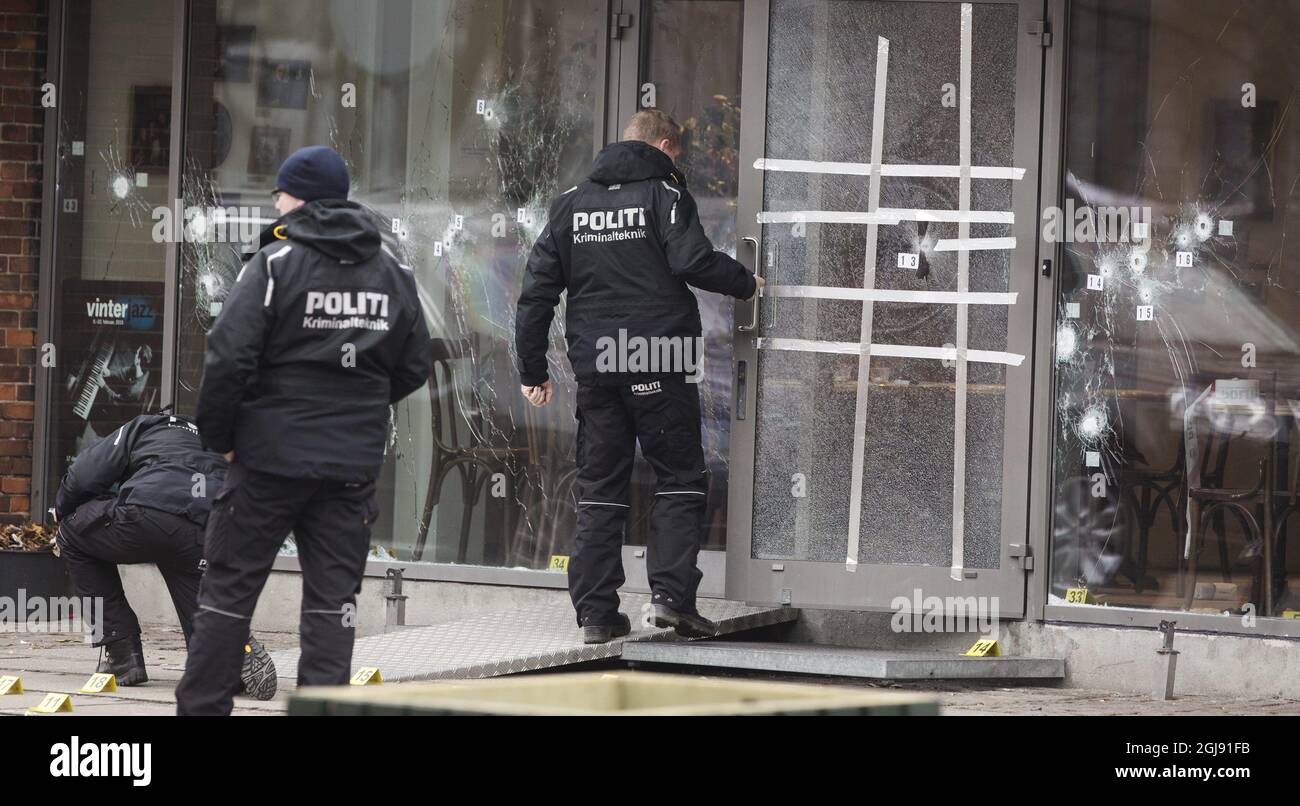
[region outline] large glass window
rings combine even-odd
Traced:
[[[167,207],[170,157],[174,20],[172,0],[98,0],[65,5],[58,110],[57,192],[54,204],[53,287],[41,292],[53,294],[50,353],[43,347],[38,368],[52,367],[49,439],[46,444],[45,493],[50,504],[64,472],[78,453],[136,415],[158,409],[162,402],[164,276],[169,244],[155,236],[152,210]]]
[[[274,218],[269,196],[278,164],[296,147],[323,142],[341,151],[353,172],[353,197],[373,210],[393,248],[417,269],[435,342],[435,372],[427,390],[397,407],[381,489],[384,514],[375,532],[377,557],[537,568],[570,551],[574,519],[574,383],[564,352],[561,311],[553,332],[551,356],[557,396],[545,410],[525,406],[518,393],[512,352],[514,308],[528,251],[542,226],[550,199],[585,176],[604,126],[606,3],[599,0],[565,3],[469,0],[440,3],[317,0],[274,9],[253,0],[209,0],[193,4],[188,56],[187,126],[182,185],[186,240],[181,253],[177,400],[192,410],[201,376],[205,337],[242,262],[241,243]],[[720,248],[735,254],[742,2],[738,0],[659,0],[642,4],[641,31],[641,105],[659,104],[687,128],[683,165],[709,235]],[[703,397],[711,492],[707,548],[725,545],[732,302],[716,294],[699,294],[708,351]],[[638,461],[628,543],[644,543],[653,491],[652,472]]]
[[[1300,74],[1294,47],[1300,12],[1297,1],[1225,3],[1214,0],[1078,0],[1071,5],[1065,206],[1055,223],[1044,220],[1045,235],[1065,241],[1057,324],[1054,542],[1051,602],[1279,617],[1300,610],[1296,459],[1290,447],[1300,410],[1300,265],[1291,246],[1299,233],[1291,214],[1300,184]]]
[[[204,218],[201,228],[227,237],[187,243],[182,253],[178,400],[191,407],[201,373],[204,338],[239,267],[238,238],[230,238],[231,222],[264,223],[274,216],[269,195],[277,166],[293,149],[312,144],[330,144],[346,158],[353,177],[353,198],[373,209],[395,251],[417,272],[435,345],[435,371],[426,389],[394,408],[391,441],[379,488],[383,513],[373,536],[378,557],[542,568],[554,554],[569,554],[573,525],[574,384],[563,346],[561,310],[552,334],[551,373],[557,387],[551,406],[534,410],[519,395],[513,352],[514,312],[527,252],[540,231],[550,200],[584,176],[596,148],[605,83],[606,3],[601,0],[450,0],[446,2],[311,0],[289,4],[242,0],[192,2],[183,187],[186,207],[223,211]]]

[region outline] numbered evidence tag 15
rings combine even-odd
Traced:
[[[359,686],[382,684],[382,676],[378,667],[362,667],[354,674],[350,680],[350,685]]]

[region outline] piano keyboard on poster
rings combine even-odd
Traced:
[[[84,420],[89,420],[90,414],[101,386],[101,381],[107,368],[113,352],[113,345],[102,346],[97,350],[95,358],[89,369],[82,377],[80,381],[80,391],[78,399],[73,408],[74,414]]]

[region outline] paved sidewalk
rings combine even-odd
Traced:
[[[1041,715],[1088,715],[1099,716],[1158,715],[1190,716],[1195,715],[1300,715],[1300,701],[1279,699],[1228,699],[1204,696],[1187,696],[1164,702],[1154,701],[1147,695],[1118,693],[1056,686],[1050,687],[1021,686],[1011,687],[930,684],[926,686],[907,686],[902,688],[935,691],[946,716]]]
[[[176,628],[146,627],[144,645],[150,682],[143,686],[97,695],[74,694],[94,671],[100,651],[84,644],[78,636],[0,633],[0,675],[21,674],[25,694],[0,697],[0,716],[21,715],[50,692],[73,693],[74,715],[170,715],[175,712],[174,690],[186,657],[181,633]],[[1147,696],[1050,686],[961,683],[874,684],[851,680],[769,675],[743,675],[749,679],[774,679],[888,689],[934,692],[948,716],[1021,715],[1300,715],[1300,701],[1256,698],[1181,697],[1171,702],[1152,702]],[[263,702],[244,697],[236,698],[235,715],[276,715],[284,712],[293,681],[281,678],[275,700]],[[296,633],[257,633],[260,640],[272,651],[297,648]]]
[[[118,689],[117,693],[85,694],[76,693],[93,673],[98,662],[100,650],[85,644],[79,636],[55,634],[0,633],[0,675],[21,675],[24,694],[0,697],[0,716],[22,715],[50,692],[71,693],[74,714],[97,716],[106,715],[175,715],[174,689],[181,676],[185,660],[184,640],[179,628],[146,627],[143,642],[149,682],[142,686]],[[280,680],[276,697],[268,702],[240,696],[235,699],[234,715],[273,715],[285,712],[292,681]],[[297,635],[285,633],[258,633],[257,637],[271,650],[297,646]]]

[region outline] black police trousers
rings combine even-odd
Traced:
[[[292,530],[297,548],[303,587],[300,621],[300,654],[297,679],[299,685],[343,685],[349,681],[356,617],[356,597],[360,590],[373,522],[377,514],[374,482],[357,483],[288,478],[257,472],[240,464],[237,456],[209,515],[206,537],[207,570],[200,586],[199,605],[184,674],[176,690],[178,715],[229,715],[239,688],[244,651],[255,606],[283,542]]]
[[[707,494],[707,473],[702,450],[699,387],[682,377],[663,377],[620,386],[579,385],[577,393],[577,529],[575,548],[568,565],[569,587],[579,626],[614,624],[619,609],[618,591],[625,579],[620,555],[630,506],[629,487],[637,442],[656,477],[647,550],[647,570],[653,601],[684,613],[696,613],[696,594],[702,575],[695,564],[703,537]]]
[[[103,597],[102,621],[95,612],[85,614],[98,645],[140,635],[139,622],[124,594],[118,564],[156,564],[165,581],[187,643],[191,636],[202,570],[204,532],[202,525],[182,516],[143,506],[117,503],[114,499],[100,499],[83,504],[60,523],[57,541],[77,597]]]

